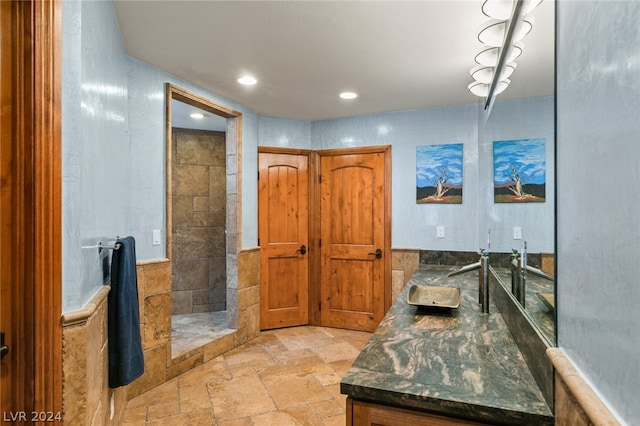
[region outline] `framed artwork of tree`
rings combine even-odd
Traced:
[[[416,191],[418,204],[462,204],[463,184],[463,143],[453,144],[417,146],[416,163]]]
[[[537,139],[529,139],[494,141],[493,146],[494,180],[494,203],[503,203],[544,202],[546,194],[546,141],[542,138]]]

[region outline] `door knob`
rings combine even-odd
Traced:
[[[368,255],[375,255],[376,258],[379,259],[382,257],[382,251],[379,247],[374,253],[368,253]]]
[[[0,332],[0,358],[2,358],[6,355],[7,355],[9,351],[9,347],[5,345],[4,340],[4,332]]]
[[[296,252],[300,252],[303,256],[307,251],[307,249],[305,245],[301,245],[300,249],[296,250]]]

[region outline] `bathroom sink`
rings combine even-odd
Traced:
[[[436,308],[449,308],[454,309],[459,307],[461,294],[460,288],[436,286],[412,285],[409,289],[407,300],[409,304],[421,307]]]
[[[542,293],[536,292],[536,294],[543,303],[551,312],[555,309],[555,305],[554,294],[552,293]]]

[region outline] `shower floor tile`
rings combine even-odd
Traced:
[[[195,349],[234,331],[227,328],[227,311],[218,311],[216,312],[196,313],[188,314],[172,315],[172,357],[176,357],[191,350]]]

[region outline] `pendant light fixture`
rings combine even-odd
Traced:
[[[476,66],[469,71],[474,81],[467,87],[474,95],[485,98],[485,109],[489,106],[494,96],[505,91],[510,82],[510,78],[518,67],[514,61],[523,53],[524,45],[521,41],[533,28],[533,17],[528,14],[540,4],[543,0],[485,0],[481,8],[484,15],[490,18],[482,27],[478,34],[478,41],[484,46],[475,57]]]

